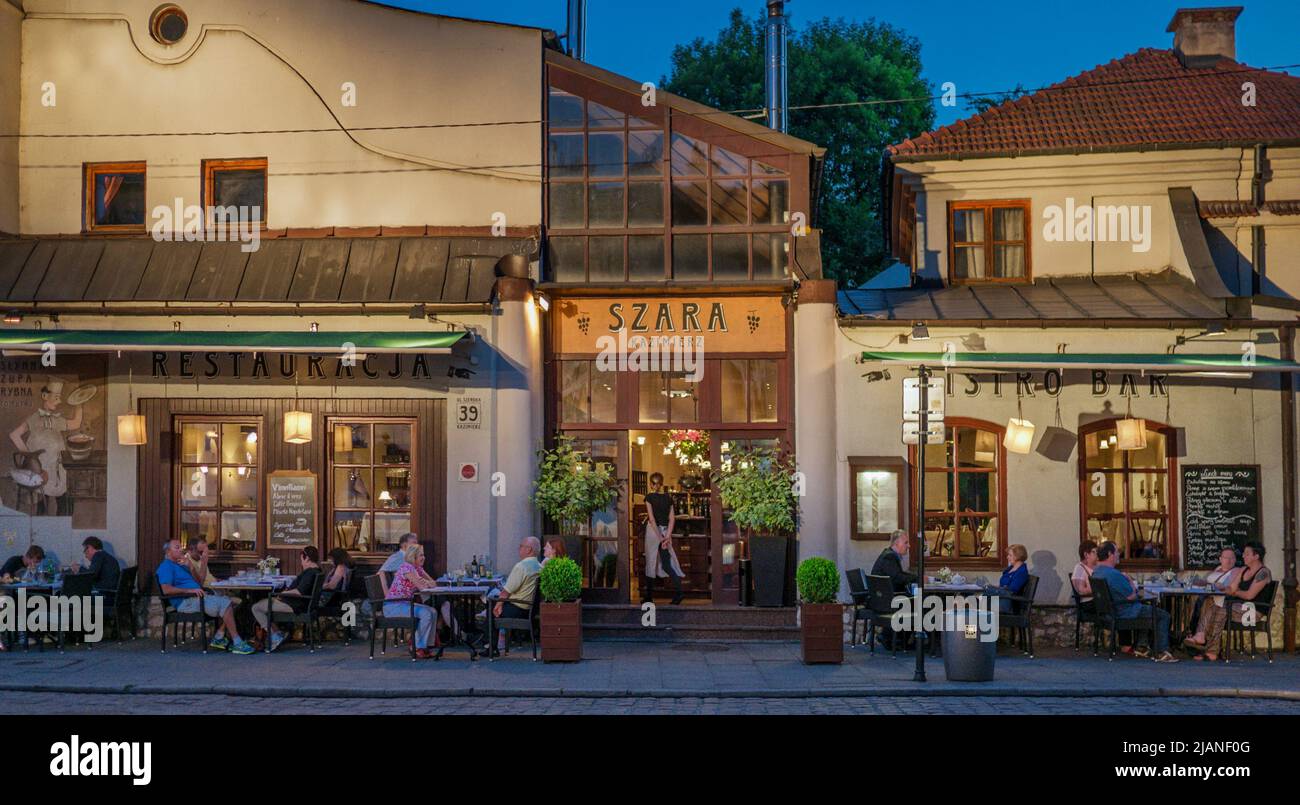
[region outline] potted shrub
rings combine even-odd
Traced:
[[[757,606],[778,607],[785,603],[787,570],[790,539],[797,529],[798,501],[795,489],[795,460],[769,448],[755,448],[728,455],[713,476],[723,505],[729,510],[728,515],[747,538]]]
[[[540,615],[541,637],[541,654],[544,662],[575,662],[582,659],[582,634],[580,597],[582,585],[582,573],[577,563],[566,557],[557,557],[548,561],[542,569],[538,582],[543,600]]]
[[[837,600],[839,588],[839,571],[834,561],[819,557],[811,557],[801,562],[797,570],[796,579],[800,600],[801,645],[802,659],[805,664],[822,663],[843,663],[843,606]]]
[[[619,499],[619,483],[611,464],[593,461],[585,454],[575,448],[572,437],[558,435],[554,448],[538,450],[538,475],[532,500],[542,512],[554,522],[570,556],[582,557],[582,535],[589,525],[593,513],[606,509]]]

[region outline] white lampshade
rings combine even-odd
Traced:
[[[1123,450],[1137,450],[1144,449],[1147,445],[1145,419],[1124,418],[1116,422],[1117,438],[1117,448]]]
[[[1010,418],[1008,426],[1003,441],[1003,445],[1008,451],[1020,454],[1028,454],[1031,449],[1036,426],[1030,421],[1024,419]]]
[[[994,433],[987,431],[977,431],[975,440],[974,459],[976,462],[990,464],[996,461],[996,437]]]
[[[146,444],[147,440],[145,416],[136,414],[127,414],[117,416],[118,440],[120,445],[127,446],[137,446]]]
[[[353,436],[351,426],[347,425],[336,424],[334,427],[334,448],[335,452],[343,452],[350,451],[353,446]]]
[[[312,441],[312,414],[304,411],[288,411],[284,416],[284,441],[293,444],[303,444]]]

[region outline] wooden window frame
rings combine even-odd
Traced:
[[[771,145],[667,107],[642,107],[638,96],[596,83],[567,71],[548,67],[547,97],[553,91],[565,92],[584,101],[583,125],[552,128],[547,120],[544,134],[548,159],[550,134],[582,134],[583,146],[582,177],[551,178],[548,164],[544,166],[545,189],[543,211],[548,237],[580,239],[583,266],[580,279],[565,278],[563,284],[606,283],[641,283],[708,284],[718,282],[788,281],[794,269],[790,223],[760,224],[753,222],[753,188],[755,181],[784,181],[787,186],[787,214],[792,215],[801,208],[800,199],[807,199],[807,176],[796,169],[796,155],[788,152],[774,153]],[[621,177],[591,177],[587,160],[588,138],[592,133],[623,133],[625,158],[629,135],[638,131],[658,131],[662,136],[661,170],[657,176],[631,177],[625,163]],[[623,183],[623,226],[592,227],[588,220],[589,186],[603,182]],[[661,225],[634,226],[629,223],[630,184],[658,182],[662,189],[664,219]],[[746,224],[712,224],[714,182],[740,180],[745,186]],[[676,225],[672,215],[672,191],[675,183],[702,182],[706,191],[704,200],[707,224]],[[661,277],[631,279],[630,236],[652,235],[663,239],[663,271]],[[582,227],[550,227],[550,202],[552,185],[582,184]],[[621,237],[624,269],[620,279],[591,279],[591,241],[592,237]],[[746,239],[746,271],[744,277],[715,277],[714,263],[715,237],[721,235],[743,235]],[[704,276],[681,279],[673,274],[673,238],[684,235],[705,236]],[[704,173],[685,176],[672,175],[672,141],[679,134],[706,144]],[[759,235],[784,235],[784,273],[781,277],[755,276],[755,251]],[[595,102],[627,115],[621,127],[592,127],[588,102]],[[746,172],[734,174],[717,173],[713,155],[715,148],[722,148],[746,160]],[[780,171],[767,174],[756,167],[755,160]],[[652,125],[630,127],[629,117],[637,117]],[[548,258],[546,269],[547,282],[556,281]],[[543,105],[549,118],[549,102]]]
[[[1178,473],[1178,429],[1165,423],[1147,419],[1145,428],[1162,434],[1165,438],[1166,463],[1162,471],[1166,474],[1166,498],[1165,520],[1167,557],[1162,559],[1120,556],[1125,567],[1144,570],[1179,568],[1182,554],[1179,509],[1179,490],[1173,486],[1182,480]],[[1127,552],[1131,527],[1127,524],[1133,519],[1129,499],[1129,485],[1126,479],[1135,471],[1126,465],[1117,469],[1088,468],[1085,444],[1085,437],[1096,432],[1114,429],[1122,417],[1112,417],[1089,423],[1079,429],[1077,440],[1079,487],[1079,514],[1080,542],[1093,539],[1088,533],[1087,500],[1091,474],[1096,472],[1124,477],[1124,507],[1123,520],[1126,524],[1124,545],[1120,546]]]
[[[223,560],[260,557],[269,550],[262,541],[265,531],[266,510],[265,501],[265,446],[263,442],[268,432],[262,415],[232,414],[226,415],[174,414],[172,418],[176,458],[173,463],[174,488],[172,493],[173,533],[180,539],[182,516],[185,511],[216,511],[218,524],[218,543],[216,548],[209,547],[212,558]],[[225,507],[218,502],[216,507],[182,505],[183,494],[187,481],[185,470],[189,467],[205,466],[202,462],[188,462],[184,460],[183,426],[189,424],[215,424],[218,430],[217,462],[206,466],[216,466],[219,480],[221,468],[234,465],[222,463],[220,426],[229,424],[256,426],[259,440],[255,470],[258,479],[256,505],[251,509]],[[251,550],[221,548],[220,524],[222,511],[254,512],[257,526]],[[220,502],[220,487],[217,495]]]
[[[945,417],[945,430],[965,427],[992,432],[996,438],[996,468],[990,469],[944,467],[942,472],[955,476],[965,472],[995,475],[994,486],[997,496],[996,510],[988,512],[937,512],[938,516],[950,515],[954,525],[958,529],[956,550],[960,552],[960,519],[964,517],[992,516],[997,518],[996,549],[986,556],[964,557],[959,555],[940,556],[931,551],[926,561],[941,563],[957,569],[995,569],[1003,567],[1002,561],[1008,547],[1007,534],[1007,451],[1003,443],[1006,427],[990,421],[964,417]],[[913,540],[914,549],[919,549],[920,541],[924,539],[925,520],[929,510],[918,522],[910,519],[909,533]],[[918,473],[911,472],[910,501],[920,501]],[[918,466],[917,445],[908,447],[908,463],[914,467]],[[954,477],[954,505],[960,508],[960,485]],[[927,466],[926,472],[938,474],[940,470]]]
[[[269,163],[266,157],[253,158],[209,159],[202,160],[201,202],[203,210],[205,227],[210,228],[215,225],[211,210],[215,209],[214,198],[214,184],[215,174],[223,171],[246,170],[261,170],[264,175],[264,180],[261,207],[261,219],[253,222],[265,231],[269,217],[268,203],[269,189]]]
[[[898,512],[897,519],[900,529],[911,533],[911,505],[910,501],[911,481],[911,467],[905,459],[898,457],[874,457],[848,456],[850,516],[849,531],[851,540],[857,541],[880,540],[892,540],[893,532],[861,532],[857,531],[858,515],[858,497],[855,486],[855,480],[858,472],[867,471],[896,473],[898,477]]]
[[[83,163],[83,215],[82,233],[108,234],[119,233],[139,234],[148,231],[149,219],[147,208],[148,189],[147,162],[142,160],[138,161]],[[106,174],[138,174],[143,178],[146,203],[144,218],[140,224],[116,225],[103,225],[95,223],[95,186],[97,177]]]
[[[1032,259],[1031,200],[1027,199],[1000,199],[1002,200],[950,201],[947,205],[948,267],[948,280],[950,285],[1002,283],[1024,284],[1033,282]],[[993,236],[993,210],[1011,208],[1023,210],[1025,241],[994,241]],[[1000,245],[1024,245],[1024,276],[1012,277],[994,277],[992,273],[994,265],[994,247]],[[983,246],[984,252],[985,276],[981,278],[960,278],[956,276],[955,253],[958,246]],[[954,213],[958,211],[981,209],[984,213],[984,240],[955,242]]]
[[[575,358],[562,360],[557,374],[559,395],[558,399],[561,421],[577,425],[604,425],[609,423],[594,419],[593,408],[593,387],[596,375],[596,359]],[[586,404],[586,420],[564,420],[563,415],[564,393],[564,367],[565,363],[583,363],[588,364]],[[614,397],[614,415],[616,420],[618,409],[618,372],[614,372],[612,381]]]
[[[374,471],[385,468],[408,468],[410,475],[410,506],[395,511],[409,514],[410,530],[417,534],[422,497],[419,486],[421,469],[419,462],[419,418],[411,416],[351,416],[341,414],[325,416],[326,449],[323,466],[326,477],[327,512],[326,527],[326,554],[336,546],[334,525],[336,512],[348,512],[369,513],[371,520],[371,550],[362,551],[352,548],[348,549],[350,556],[361,559],[385,558],[392,552],[372,549],[378,544],[375,526],[375,514],[390,511],[377,507],[377,493],[372,489],[371,504],[367,507],[338,507],[335,503],[334,472],[335,468],[366,467],[372,471],[372,488],[378,485],[373,483]],[[370,461],[367,465],[335,462],[333,435],[335,426],[340,424],[353,425],[366,425],[371,428]],[[375,425],[407,425],[411,428],[410,461],[405,464],[381,464],[376,462],[373,429]]]
[[[770,426],[774,425],[779,421],[781,405],[780,367],[775,359],[763,358],[733,357],[718,360],[719,405],[724,424],[752,424]],[[753,374],[751,370],[753,363],[766,362],[772,364],[777,376],[777,399],[776,404],[778,420],[754,420],[754,404],[752,382]],[[729,420],[725,418],[725,407],[722,402],[722,395],[724,364],[730,361],[738,361],[744,364],[745,420]]]

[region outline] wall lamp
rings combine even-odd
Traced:
[[[550,302],[548,297],[544,293],[538,292],[534,296],[534,300],[538,307],[543,312],[547,312],[550,308]]]
[[[890,380],[891,376],[888,369],[867,372],[861,376],[865,377],[869,383],[879,381]]]
[[[1212,337],[1220,337],[1225,335],[1226,331],[1222,324],[1210,324],[1198,334],[1193,336],[1176,336],[1176,344],[1180,346],[1192,341]]]
[[[923,322],[917,322],[912,325],[911,335],[911,339],[916,341],[929,340],[930,338],[930,334],[927,325]]]

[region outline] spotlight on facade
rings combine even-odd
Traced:
[[[911,338],[912,340],[921,341],[930,339],[930,334],[927,325],[923,322],[917,322],[912,325]]]
[[[888,369],[867,372],[862,376],[866,378],[869,383],[872,382],[882,381],[892,379]]]
[[[538,292],[535,295],[534,299],[539,309],[543,312],[549,311],[550,306],[550,302],[547,296],[543,293]]]
[[[422,303],[412,306],[408,314],[408,318],[414,320],[419,320],[427,318],[427,306]]]
[[[4,314],[3,321],[4,324],[12,325],[21,324],[23,319],[22,314],[16,311],[9,311]]]
[[[319,331],[319,323],[314,321],[310,323],[309,328],[310,332],[315,333]]]

